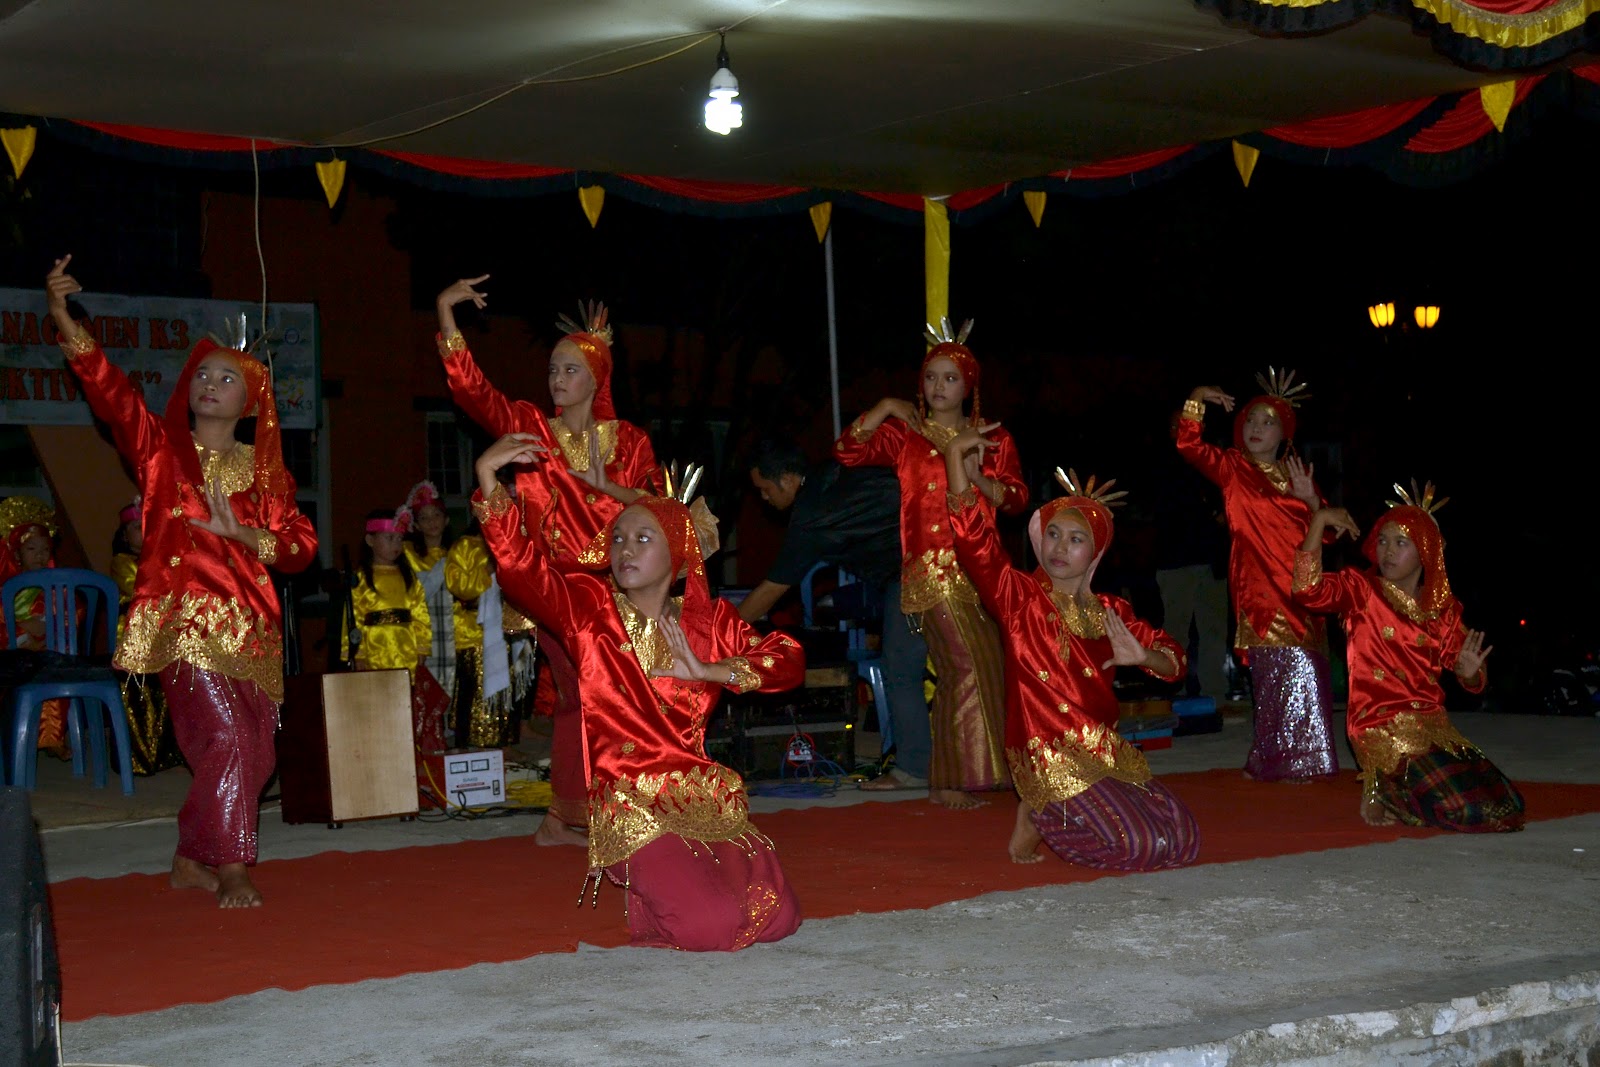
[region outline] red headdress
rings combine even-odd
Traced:
[[[24,542],[32,537],[53,538],[57,531],[54,508],[44,500],[26,495],[15,495],[0,502],[0,545],[4,546],[0,554],[0,583],[22,572],[21,551]]]
[[[968,396],[971,400],[970,425],[980,424],[980,366],[972,352],[964,343],[974,323],[972,319],[966,320],[958,332],[952,333],[950,319],[942,318],[939,324],[925,324],[924,338],[930,346],[922,365],[923,373],[936,358],[947,358],[954,362],[962,376]],[[917,404],[919,413],[925,414],[925,399],[919,385]]]
[[[1306,383],[1294,384],[1295,372],[1287,369],[1281,372],[1269,366],[1268,373],[1255,375],[1264,392],[1240,407],[1234,419],[1234,443],[1241,451],[1245,450],[1245,422],[1250,411],[1256,406],[1266,406],[1276,415],[1282,429],[1284,442],[1291,445],[1297,425],[1296,407],[1311,396],[1304,391],[1309,387]]]
[[[710,654],[711,643],[711,599],[704,560],[720,548],[716,519],[701,497],[686,505],[673,496],[642,495],[628,506],[647,510],[666,538],[673,575],[685,579],[685,590],[680,622],[694,652],[703,659]],[[691,465],[681,480],[677,479],[675,467],[665,470],[669,493],[690,497],[703,472]],[[614,526],[626,507],[606,524],[599,542],[604,548],[603,564],[609,568]]]
[[[592,411],[596,420],[607,421],[616,419],[611,390],[611,378],[613,363],[611,348],[613,333],[608,321],[608,312],[603,303],[590,302],[580,305],[581,322],[576,322],[563,315],[558,319],[557,327],[566,332],[561,340],[571,341],[578,347],[595,382],[595,391],[592,403]],[[558,406],[556,415],[562,411]]]
[[[213,353],[225,353],[238,363],[245,379],[246,401],[241,417],[257,417],[254,447],[254,484],[259,491],[271,493],[291,493],[295,485],[283,463],[279,420],[272,391],[271,375],[266,365],[248,352],[226,347],[206,337],[196,345],[179,375],[164,415],[169,441],[174,443],[191,441],[189,394],[191,380],[200,363]],[[180,464],[186,477],[192,484],[202,485],[203,479],[198,453],[194,449],[178,447]]]
[[[413,486],[407,493],[404,509],[414,516],[418,512],[424,507],[433,506],[443,509],[444,505],[434,484],[430,481],[424,480]]]
[[[1376,568],[1378,562],[1377,539],[1381,530],[1391,524],[1397,526],[1416,548],[1424,571],[1415,602],[1428,618],[1435,618],[1454,600],[1444,561],[1444,540],[1434,514],[1447,503],[1449,498],[1435,499],[1435,490],[1431,481],[1419,492],[1414,481],[1409,493],[1397,483],[1393,486],[1401,500],[1387,502],[1392,506],[1371,528],[1363,544],[1363,553]]]
[[[1099,485],[1091,474],[1086,484],[1080,482],[1075,471],[1064,472],[1058,467],[1055,472],[1057,481],[1066,491],[1067,495],[1053,499],[1037,509],[1028,524],[1028,534],[1036,557],[1041,563],[1037,573],[1043,575],[1043,534],[1050,521],[1063,511],[1075,511],[1090,533],[1094,552],[1094,560],[1088,576],[1091,580],[1095,569],[1112,541],[1114,532],[1113,507],[1121,506],[1127,491],[1109,492],[1116,483],[1114,478]]]

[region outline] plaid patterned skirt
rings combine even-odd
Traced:
[[[1373,773],[1369,779],[1368,792],[1404,823],[1465,832],[1503,832],[1523,829],[1525,802],[1511,781],[1480,751],[1470,746],[1458,755],[1436,745],[1424,753],[1404,758],[1394,774]]]
[[[1031,817],[1047,846],[1065,861],[1097,869],[1147,871],[1183,867],[1195,862],[1199,848],[1199,830],[1193,814],[1164,786],[1153,778],[1140,787],[1107,777],[1068,800],[1052,802]]]

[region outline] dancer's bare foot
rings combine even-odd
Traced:
[[[251,880],[246,866],[242,863],[221,864],[217,870],[219,884],[216,893],[220,908],[246,908],[262,906],[262,896]]]
[[[214,870],[192,859],[174,854],[170,877],[170,885],[174,888],[193,888],[215,893],[219,885],[219,878]]]
[[[1360,807],[1360,816],[1367,825],[1376,827],[1396,825],[1399,821],[1387,807],[1374,798],[1363,798]]]
[[[1032,821],[1032,810],[1026,801],[1019,801],[1016,821],[1008,846],[1011,861],[1018,864],[1029,864],[1041,862],[1045,856],[1037,850],[1043,838]]]
[[[534,834],[536,845],[545,846],[573,845],[587,848],[588,838],[584,832],[567,824],[548,811]]]
[[[972,810],[984,806],[985,801],[962,790],[946,789],[935,789],[930,791],[930,801],[953,810]]]

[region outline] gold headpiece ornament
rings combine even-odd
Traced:
[[[15,495],[0,501],[0,538],[8,537],[18,526],[36,524],[44,526],[52,537],[59,531],[55,522],[55,509],[47,502],[37,497],[26,495]]]
[[[662,466],[663,476],[668,496],[687,506],[701,550],[702,559],[710,557],[720,548],[718,521],[703,498],[693,495],[701,480],[705,469],[703,465],[691,463],[684,465],[675,460]]]
[[[1122,498],[1128,495],[1126,491],[1108,492],[1116,483],[1115,478],[1097,485],[1095,476],[1090,475],[1086,483],[1080,482],[1074,469],[1064,472],[1059,466],[1055,470],[1055,478],[1069,495],[1086,497],[1107,507],[1118,507],[1124,504]]]
[[[1278,370],[1269,366],[1267,374],[1256,373],[1256,379],[1266,395],[1285,401],[1292,407],[1298,407],[1301,401],[1310,399],[1310,394],[1304,391],[1309,388],[1307,383],[1294,384],[1296,371],[1290,369]]]
[[[1431,481],[1427,482],[1419,492],[1416,480],[1412,478],[1410,493],[1398,483],[1393,483],[1393,488],[1400,499],[1385,501],[1390,507],[1408,506],[1417,508],[1432,516],[1450,501],[1448,497],[1435,500],[1435,487]]]
[[[602,301],[582,301],[579,305],[579,320],[575,321],[564,314],[559,317],[556,325],[564,334],[581,333],[590,333],[602,339],[609,346],[613,339],[613,332],[609,324],[609,312]]]
[[[962,325],[959,332],[952,332],[952,325],[949,317],[942,317],[938,324],[930,323],[925,324],[924,338],[930,346],[949,343],[964,344],[974,324],[974,319],[967,319]]]

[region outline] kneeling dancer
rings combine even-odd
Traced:
[[[763,637],[741,619],[734,604],[710,597],[703,560],[716,547],[715,520],[698,500],[692,509],[674,499],[643,495],[609,520],[589,562],[610,574],[565,573],[549,559],[543,540],[523,534],[520,508],[496,478],[504,465],[540,461],[535,435],[514,433],[501,438],[479,458],[473,506],[508,598],[528,606],[571,654],[580,683],[584,773],[588,786],[589,866],[597,887],[601,874],[626,890],[632,944],[702,951],[736,949],[789,936],[802,921],[798,902],[784,876],[772,843],[750,825],[744,784],[737,773],[710,760],[704,753],[704,727],[723,689],[775,691],[793,688],[804,680],[804,654],[795,640],[778,632]],[[678,580],[684,583],[682,596],[670,595]]]
[[[1047,503],[1033,515],[1028,529],[1040,566],[1030,575],[1010,565],[993,523],[993,511],[968,484],[965,455],[991,445],[982,435],[989,427],[964,429],[946,448],[951,524],[958,559],[1001,629],[1004,648],[1007,717],[1006,754],[1020,800],[1008,851],[1015,863],[1038,862],[1040,840],[1066,861],[1101,869],[1141,871],[1187,866],[1198,856],[1199,832],[1191,811],[1152,776],[1143,754],[1118,734],[1119,703],[1112,687],[1116,666],[1136,666],[1164,681],[1177,681],[1186,671],[1185,654],[1168,634],[1137,617],[1124,599],[1090,592],[1091,579],[1113,536],[1111,505],[1122,493],[1106,494],[1112,482],[1080,492],[1072,479],[1056,472],[1068,494]]]
[[[1372,826],[1401,822],[1469,832],[1515,831],[1523,827],[1524,807],[1520,792],[1486,756],[1455,729],[1445,710],[1439,677],[1448,668],[1468,692],[1481,692],[1486,682],[1483,634],[1464,627],[1462,605],[1451,593],[1443,555],[1444,542],[1433,513],[1447,501],[1435,501],[1431,482],[1421,493],[1408,494],[1396,484],[1401,499],[1375,524],[1363,547],[1374,572],[1324,574],[1320,565],[1324,530],[1355,532],[1343,508],[1319,509],[1295,558],[1293,594],[1298,603],[1316,612],[1338,612],[1347,634],[1349,691],[1347,733],[1362,770],[1361,817]]]

